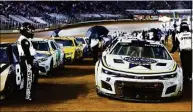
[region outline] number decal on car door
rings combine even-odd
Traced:
[[[22,78],[21,80],[22,77],[21,76],[21,71],[20,66],[18,63],[16,66],[16,85],[20,85],[21,83]]]

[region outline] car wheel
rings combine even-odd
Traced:
[[[104,96],[100,90],[96,87],[96,92],[98,96]]]
[[[61,69],[63,69],[65,66],[65,57],[63,59],[63,63],[58,67]]]
[[[81,58],[80,56],[79,61],[82,62],[84,58],[82,56]]]
[[[14,77],[8,77],[8,79],[6,83],[5,91],[4,98],[7,99],[12,99],[12,98],[14,95],[13,96],[15,88],[15,83],[16,83],[14,79]],[[13,75],[13,74],[12,73],[12,75]]]
[[[181,90],[178,94],[178,96],[174,99],[178,100],[181,100],[183,96],[183,92]]]
[[[48,77],[52,75],[53,67],[53,59],[50,64],[50,69],[47,73],[46,76]]]

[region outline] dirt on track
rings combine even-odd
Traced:
[[[102,111],[100,110],[107,111],[191,111],[192,107],[192,92],[191,87],[187,87],[181,100],[169,102],[161,103],[141,103],[122,101],[104,97],[100,97],[96,94],[95,90],[94,71],[94,65],[90,58],[86,58],[80,63],[78,62],[67,65],[62,69],[56,69],[51,77],[42,77],[41,75],[38,81],[36,99],[34,102],[28,103],[21,100],[22,98],[20,94],[14,96],[13,100],[8,100],[0,103],[0,111]],[[17,34],[10,34],[2,35],[1,33],[1,42],[12,42],[16,41],[19,35]],[[51,32],[42,32],[35,35],[42,37],[49,37]],[[172,55],[176,61],[180,64],[178,52],[177,52]],[[167,44],[168,49],[171,49],[171,41]]]

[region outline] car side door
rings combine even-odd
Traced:
[[[79,44],[75,41],[77,40],[74,40],[74,44],[76,49],[75,53],[77,54],[75,56],[79,58],[81,57],[81,50]]]
[[[11,51],[9,55],[11,57],[9,57],[11,62],[14,66],[15,68],[16,82],[17,89],[23,89],[24,87],[23,83],[25,82],[22,82],[23,80],[22,81],[23,75],[21,71],[21,66],[19,62],[20,59],[18,58],[20,58],[19,55],[18,49],[16,45],[12,44],[14,45],[11,45]]]
[[[53,42],[54,41],[49,41],[50,51],[53,57],[53,66],[54,68],[57,67],[58,64],[57,63],[58,59],[57,58],[58,53],[57,55],[57,49]]]
[[[57,53],[57,59],[58,65],[62,64],[63,62],[64,55],[63,51],[58,44],[54,41],[53,42],[56,47]]]

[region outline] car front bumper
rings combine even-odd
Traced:
[[[50,59],[47,60],[39,63],[39,75],[46,75],[50,70],[50,63],[51,63]]]
[[[176,77],[168,79],[161,79],[163,80],[157,79],[135,79],[123,77],[117,77],[106,74],[102,72],[100,67],[95,73],[95,75],[96,85],[99,92],[104,95],[109,96],[120,99],[128,100],[143,101],[157,101],[163,99],[169,99],[173,97],[177,97],[181,95],[183,88],[183,78],[181,75],[177,75]]]

